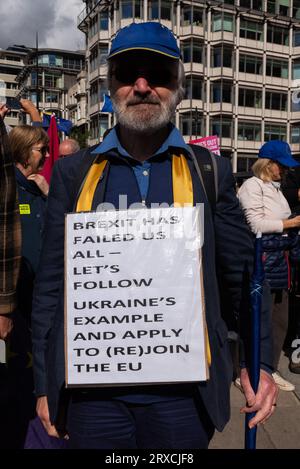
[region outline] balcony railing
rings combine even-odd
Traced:
[[[95,2],[95,4],[91,7],[86,6],[77,17],[77,26],[80,30],[80,26],[82,27],[85,21],[89,15],[95,11],[99,4],[108,5],[112,2],[109,0],[99,0]]]

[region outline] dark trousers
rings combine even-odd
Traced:
[[[288,327],[288,292],[284,290],[280,290],[277,292],[272,291],[272,315],[273,337],[273,355],[274,359],[273,362],[274,370],[277,371],[281,353],[284,343]]]
[[[83,396],[74,396],[69,406],[67,426],[69,437],[69,449],[134,449],[138,448],[151,449],[169,448],[178,449],[190,449],[207,448],[214,432],[214,428],[201,401],[194,397],[147,404],[133,404],[118,400],[96,400],[92,397],[88,398]]]

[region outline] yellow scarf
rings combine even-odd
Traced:
[[[194,198],[192,180],[189,168],[185,157],[182,153],[180,156],[173,155],[172,160],[172,178],[174,202],[174,206],[181,206],[187,204],[193,206]],[[103,156],[99,156],[94,162],[89,171],[86,177],[80,194],[77,202],[76,211],[77,212],[91,211],[94,195],[98,182],[102,175],[106,166],[107,160]],[[210,367],[211,364],[211,353],[207,327],[205,323],[206,339],[206,346],[207,362]],[[201,275],[202,292],[203,290],[203,276]],[[203,303],[203,311],[205,311],[205,306]]]

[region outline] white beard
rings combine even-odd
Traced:
[[[132,99],[128,102],[119,100],[114,94],[111,98],[118,122],[127,129],[137,133],[152,134],[164,127],[169,123],[175,111],[178,101],[178,90],[169,96],[171,97],[164,103],[155,97],[136,98]]]

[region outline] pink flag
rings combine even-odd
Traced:
[[[46,160],[43,168],[41,174],[44,176],[48,183],[50,183],[51,175],[53,166],[55,162],[59,157],[59,139],[56,120],[54,113],[51,117],[50,124],[48,131],[49,141],[49,152],[50,156]]]

